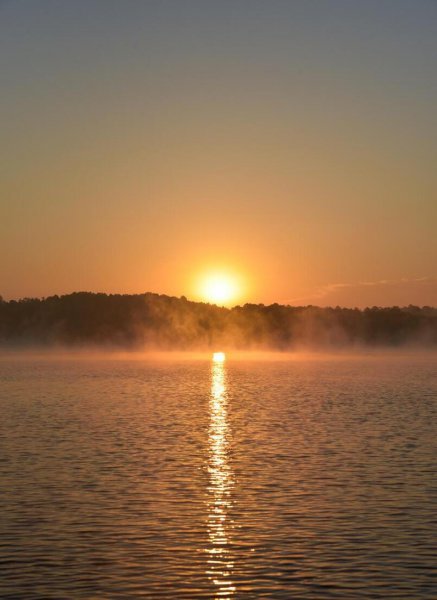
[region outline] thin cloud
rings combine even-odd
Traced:
[[[437,299],[437,277],[419,277],[417,278],[386,279],[374,281],[345,282],[331,283],[319,287],[307,295],[294,298],[290,302],[290,304],[319,302],[330,297],[335,296],[336,292],[352,290],[358,294],[360,289],[374,289],[381,292],[381,298],[385,295],[388,290],[402,290],[406,293],[413,287],[415,288],[420,287],[421,291],[425,288],[429,291],[430,287],[432,291],[434,285]]]

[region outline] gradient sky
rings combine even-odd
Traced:
[[[1,151],[0,206],[0,293],[5,299],[66,293],[77,290],[131,293],[150,291],[194,298],[196,275],[218,268],[237,273],[246,281],[241,301],[352,306],[406,304],[437,304],[437,112],[437,3],[433,0],[267,0],[45,1],[0,0]]]

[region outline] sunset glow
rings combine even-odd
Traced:
[[[0,2],[3,66],[2,81],[8,82],[7,95],[0,108],[7,172],[0,182],[0,294],[5,300],[67,294],[78,290],[116,294],[158,293],[230,307],[246,303],[357,307],[378,306],[434,306],[437,302],[436,172],[432,158],[436,153],[435,96],[437,73],[431,58],[435,45],[436,2],[419,2],[281,2],[201,2],[49,2]]]
[[[241,292],[240,287],[235,276],[230,275],[223,273],[215,273],[206,276],[201,279],[200,286],[200,298],[207,302],[220,305],[230,305],[236,301]]]
[[[437,598],[435,575],[437,340],[437,110],[437,0],[69,0],[0,1],[2,175],[0,181],[0,409],[7,460],[0,460],[0,479],[4,477],[0,531],[0,598],[148,597],[163,600],[293,599]]]

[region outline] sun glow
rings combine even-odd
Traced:
[[[224,362],[226,358],[225,353],[223,352],[214,352],[213,355],[213,362]]]
[[[240,288],[239,283],[235,276],[221,273],[208,275],[202,279],[199,288],[200,296],[208,302],[221,305],[228,305],[235,301],[240,293]]]

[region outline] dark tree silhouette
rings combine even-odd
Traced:
[[[382,345],[397,346],[409,343],[428,345],[437,345],[437,308],[415,306],[382,308],[374,307],[365,309],[300,307],[278,305],[248,304],[228,309],[209,304],[192,302],[183,297],[179,298],[149,293],[137,295],[110,295],[99,293],[78,292],[68,295],[5,301],[0,298],[0,344],[6,346],[63,344],[77,346],[87,345],[132,348],[183,349],[226,347],[241,349],[256,348],[286,350],[304,345],[314,347],[344,347],[352,345]]]

